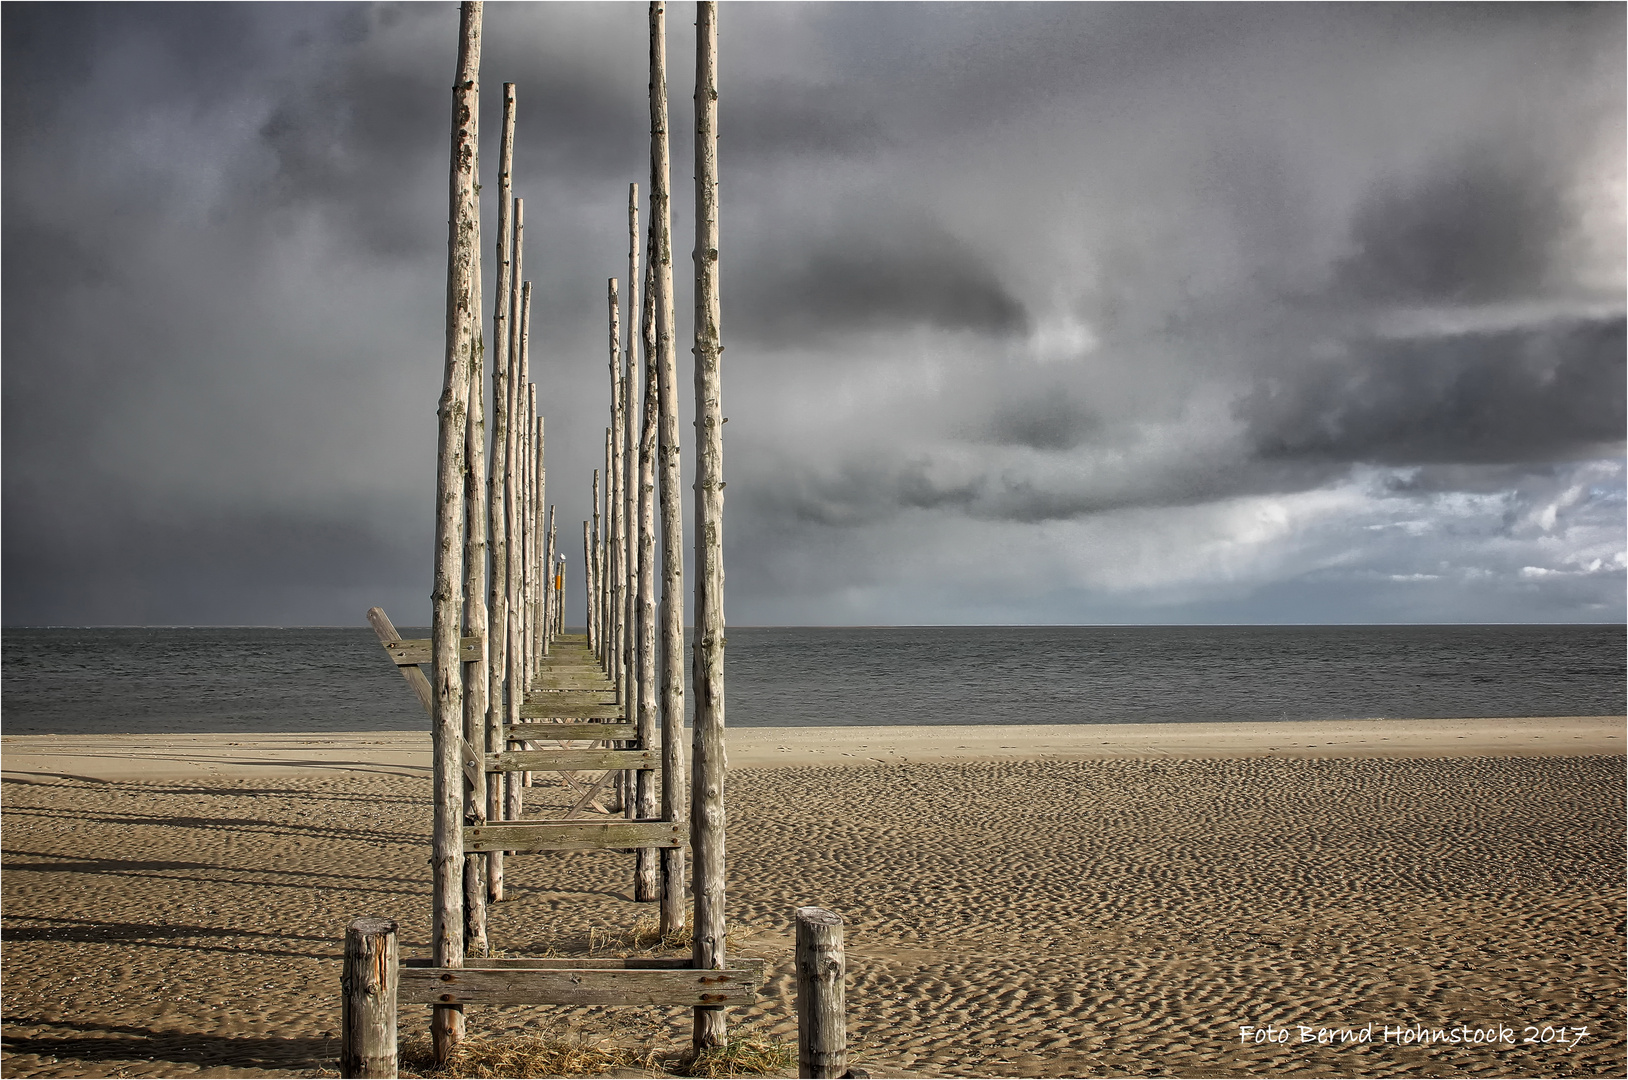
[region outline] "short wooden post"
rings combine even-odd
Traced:
[[[398,1073],[397,1049],[398,929],[396,921],[379,918],[358,918],[347,927],[342,981],[342,999],[340,1076],[348,1078],[395,1078]]]
[[[844,981],[845,966],[842,918],[838,914],[816,907],[802,907],[796,910],[796,944],[795,959],[797,986],[796,1006],[799,1036],[798,1076],[812,1078],[840,1078],[847,1073],[847,1048]]]

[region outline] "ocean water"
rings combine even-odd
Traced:
[[[727,721],[733,726],[1170,722],[1305,719],[1623,714],[1625,703],[1624,626],[1525,626],[730,628],[726,658]],[[0,637],[0,725],[7,734],[382,730],[427,727],[427,718],[368,627],[275,629],[173,628],[8,629]],[[421,627],[403,636],[429,636]]]

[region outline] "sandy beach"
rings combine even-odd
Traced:
[[[1620,717],[1291,724],[953,728],[738,729],[730,733],[729,911],[736,954],[768,958],[773,971],[759,1004],[734,1019],[793,1040],[790,912],[817,903],[846,917],[852,1061],[880,1076],[1620,1075],[1624,1072],[1624,724]],[[390,732],[340,735],[26,736],[4,738],[4,1074],[10,1076],[335,1075],[339,958],[344,925],[360,914],[399,919],[405,956],[428,951],[428,736]],[[511,899],[492,911],[492,939],[511,955],[619,953],[616,937],[650,912],[630,899],[631,857],[599,851],[511,858]],[[688,1015],[667,1009],[470,1009],[472,1033],[553,1031],[678,1048],[688,1035]],[[529,805],[545,813],[560,789],[536,787]],[[1352,1031],[1353,1042],[1318,1042],[1319,1029]],[[1460,1040],[1419,1045],[1420,1026]]]

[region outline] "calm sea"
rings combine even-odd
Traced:
[[[731,725],[996,724],[1623,714],[1625,701],[1624,626],[838,628],[731,628],[727,654],[727,718]],[[425,727],[427,718],[369,630],[363,629],[97,628],[4,630],[0,717],[5,733],[268,731],[349,731]]]

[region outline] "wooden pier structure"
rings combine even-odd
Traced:
[[[513,193],[517,87],[505,83],[497,196],[497,274],[490,350],[482,327],[478,120],[482,4],[461,4],[458,63],[453,93],[445,379],[440,405],[432,637],[404,641],[382,609],[370,609],[367,619],[432,720],[434,795],[432,956],[395,961],[394,923],[359,919],[347,949],[368,972],[389,960],[390,976],[347,975],[346,1011],[375,1042],[383,1038],[377,998],[430,1006],[436,1058],[444,1062],[462,1037],[465,1004],[666,1005],[694,1008],[696,1050],[725,1042],[725,1007],[755,1001],[765,962],[727,958],[724,945],[724,761],[721,353],[718,238],[716,6],[704,1],[697,7],[695,365],[697,455],[693,680],[696,694],[692,756],[685,758],[683,534],[670,220],[664,2],[650,3],[650,203],[642,234],[638,184],[629,188],[628,282],[609,281],[610,426],[607,431],[603,506],[598,471],[593,476],[594,518],[584,524],[585,634],[565,634],[565,557],[558,549],[554,508],[545,501],[544,428],[529,355],[531,282],[523,281],[524,202]],[[505,859],[582,848],[632,852],[636,900],[657,903],[663,936],[690,925],[694,944],[689,958],[494,958],[486,906],[504,901],[505,875],[550,864]],[[526,815],[523,794],[534,773],[558,777],[569,795],[564,811]],[[394,1075],[394,1007],[389,1062],[346,1035],[344,1075]],[[694,897],[694,916],[686,921],[686,883]]]

